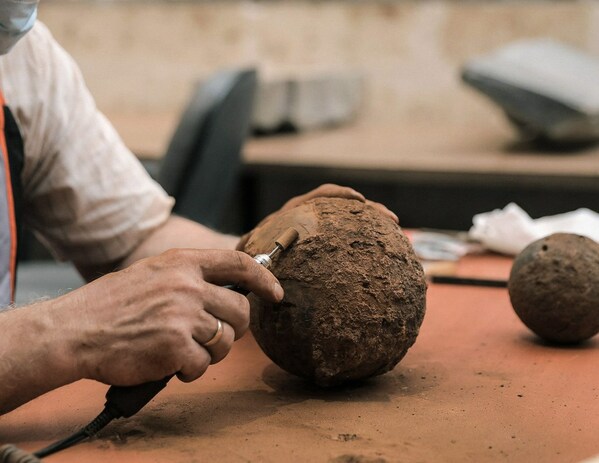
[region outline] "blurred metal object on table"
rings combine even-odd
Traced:
[[[363,103],[365,83],[364,78],[361,74],[352,72],[330,73],[319,75],[295,76],[279,79],[265,79],[260,82],[258,87],[255,106],[252,117],[252,129],[256,135],[266,135],[284,132],[299,132],[342,125],[356,118]]]
[[[595,142],[599,139],[599,59],[585,52],[550,39],[538,39],[513,43],[484,56],[473,58],[463,66],[462,77],[465,82],[487,96],[502,108],[525,140],[565,149]]]
[[[415,251],[418,257],[424,260],[437,260],[456,261],[467,254],[480,252],[480,246],[476,243],[470,240],[465,232],[458,232],[436,231],[423,229],[421,230],[413,230],[408,233],[410,237]]]
[[[466,232],[454,231],[420,229],[422,230],[409,230],[405,232],[411,241],[415,252],[420,260],[427,275],[453,275],[457,268],[458,261],[463,257],[469,254],[478,254],[483,252],[481,245],[474,241],[469,239]]]

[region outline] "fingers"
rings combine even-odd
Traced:
[[[349,187],[340,186],[335,184],[323,184],[317,188],[303,195],[298,196],[291,199],[285,203],[281,210],[287,210],[297,206],[309,200],[319,197],[333,197],[359,200],[357,201],[365,202],[365,197],[360,193]]]
[[[212,338],[201,344],[208,352],[211,358],[211,364],[215,364],[224,359],[231,349],[235,340],[235,333],[232,327],[228,323],[221,321],[220,326],[221,332],[216,324],[216,326],[214,334]],[[215,322],[218,323],[219,319],[215,319]]]
[[[192,328],[195,338],[201,342],[206,342],[215,332],[215,322],[211,319],[214,317],[230,325],[235,334],[234,338],[239,339],[247,330],[249,323],[249,315],[250,307],[248,299],[244,296],[236,292],[229,289],[210,284],[207,284],[201,289],[203,298],[202,309],[196,318]]]
[[[395,223],[399,224],[399,219],[397,215],[382,204],[372,201],[368,200],[365,202],[378,210],[385,215],[392,219]]]
[[[282,299],[284,293],[277,280],[270,272],[244,253],[236,251],[208,250],[180,250],[171,252],[174,261],[186,260],[199,272],[200,280],[193,291],[200,304],[192,304],[187,307],[194,307],[195,314],[187,318],[194,347],[190,347],[184,354],[184,359],[177,375],[183,381],[193,381],[204,373],[208,365],[221,361],[229,352],[235,340],[239,338],[247,331],[249,323],[249,302],[246,297],[221,285],[233,283],[266,299],[276,302]]]
[[[278,302],[283,299],[284,293],[282,287],[274,275],[248,255],[238,251],[201,251],[198,255],[198,263],[203,279],[206,281],[220,286],[229,284],[233,284],[272,302]]]
[[[333,197],[358,200],[369,204],[374,207],[397,223],[400,223],[397,215],[380,203],[368,200],[360,193],[349,187],[345,187],[334,184],[325,184],[303,195],[291,199],[283,206],[282,210],[291,209],[289,208],[295,207],[304,202],[319,197]]]
[[[238,251],[242,251],[244,250],[247,243],[251,236],[252,232],[247,232],[239,238],[239,240],[235,248]]]
[[[189,344],[183,365],[177,373],[177,377],[182,381],[187,382],[193,381],[203,375],[211,363],[212,360],[209,352],[199,344],[192,339]]]
[[[203,375],[211,363],[212,364],[217,363],[224,359],[230,351],[235,340],[235,333],[232,327],[227,323],[214,317],[210,317],[210,330],[202,330],[205,332],[211,331],[211,334],[200,339],[195,336],[190,342],[182,362],[182,366],[177,373],[177,377],[182,381],[187,382],[191,382]]]
[[[336,197],[348,199],[353,199],[358,200],[364,202],[365,198],[363,195],[352,188],[338,185],[336,184],[323,184],[317,188],[305,194],[310,199],[318,197]]]

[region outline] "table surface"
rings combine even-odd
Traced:
[[[516,138],[511,128],[486,126],[476,129],[455,125],[442,125],[431,127],[424,125],[350,126],[330,130],[310,132],[299,135],[287,135],[250,140],[246,146],[244,157],[246,163],[258,165],[268,164],[290,166],[334,167],[365,170],[385,170],[405,172],[454,173],[504,175],[596,177],[599,173],[599,150],[596,146],[565,153],[533,150],[531,146],[515,143]]]
[[[595,146],[565,153],[536,150],[514,143],[517,139],[514,130],[507,124],[498,124],[491,121],[473,127],[449,123],[391,124],[369,125],[355,124],[333,129],[308,132],[297,135],[283,135],[250,139],[246,145],[243,156],[245,164],[255,166],[274,165],[290,167],[301,166],[412,172],[494,174],[587,178],[599,176],[599,147]],[[159,159],[165,152],[171,135],[178,121],[178,115],[174,113],[120,114],[107,115],[132,151],[142,158]]]
[[[58,462],[104,461],[151,462],[281,462],[441,462],[530,461],[575,462],[599,453],[597,434],[599,427],[599,342],[597,338],[577,347],[561,348],[545,345],[524,328],[512,311],[506,289],[429,284],[426,316],[416,343],[393,371],[358,386],[329,391],[318,389],[280,370],[265,357],[249,334],[243,337],[224,361],[210,368],[203,378],[189,385],[174,381],[137,416],[110,424],[97,438],[47,459]],[[89,381],[81,381],[49,393],[0,418],[0,442],[11,442],[31,451],[77,430],[100,411],[106,386]],[[512,261],[496,256],[466,257],[458,266],[458,274],[506,278]]]

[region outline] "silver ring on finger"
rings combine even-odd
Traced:
[[[223,325],[220,319],[217,318],[217,327],[215,332],[213,336],[207,341],[203,343],[202,342],[202,346],[207,347],[211,346],[217,343],[221,338],[223,334],[224,330]]]

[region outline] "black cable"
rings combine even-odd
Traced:
[[[34,453],[37,458],[43,458],[70,447],[93,436],[107,425],[114,419],[119,418],[127,418],[138,412],[144,406],[161,390],[165,387],[169,380],[173,375],[160,380],[143,384],[136,386],[121,387],[117,386],[111,386],[106,395],[106,401],[104,410],[91,422],[86,426],[72,435],[62,440],[56,442]]]
[[[82,429],[70,436],[62,440],[56,442],[34,453],[37,458],[43,458],[52,454],[70,447],[80,442],[93,436],[114,419],[114,415],[106,407],[95,419]]]

